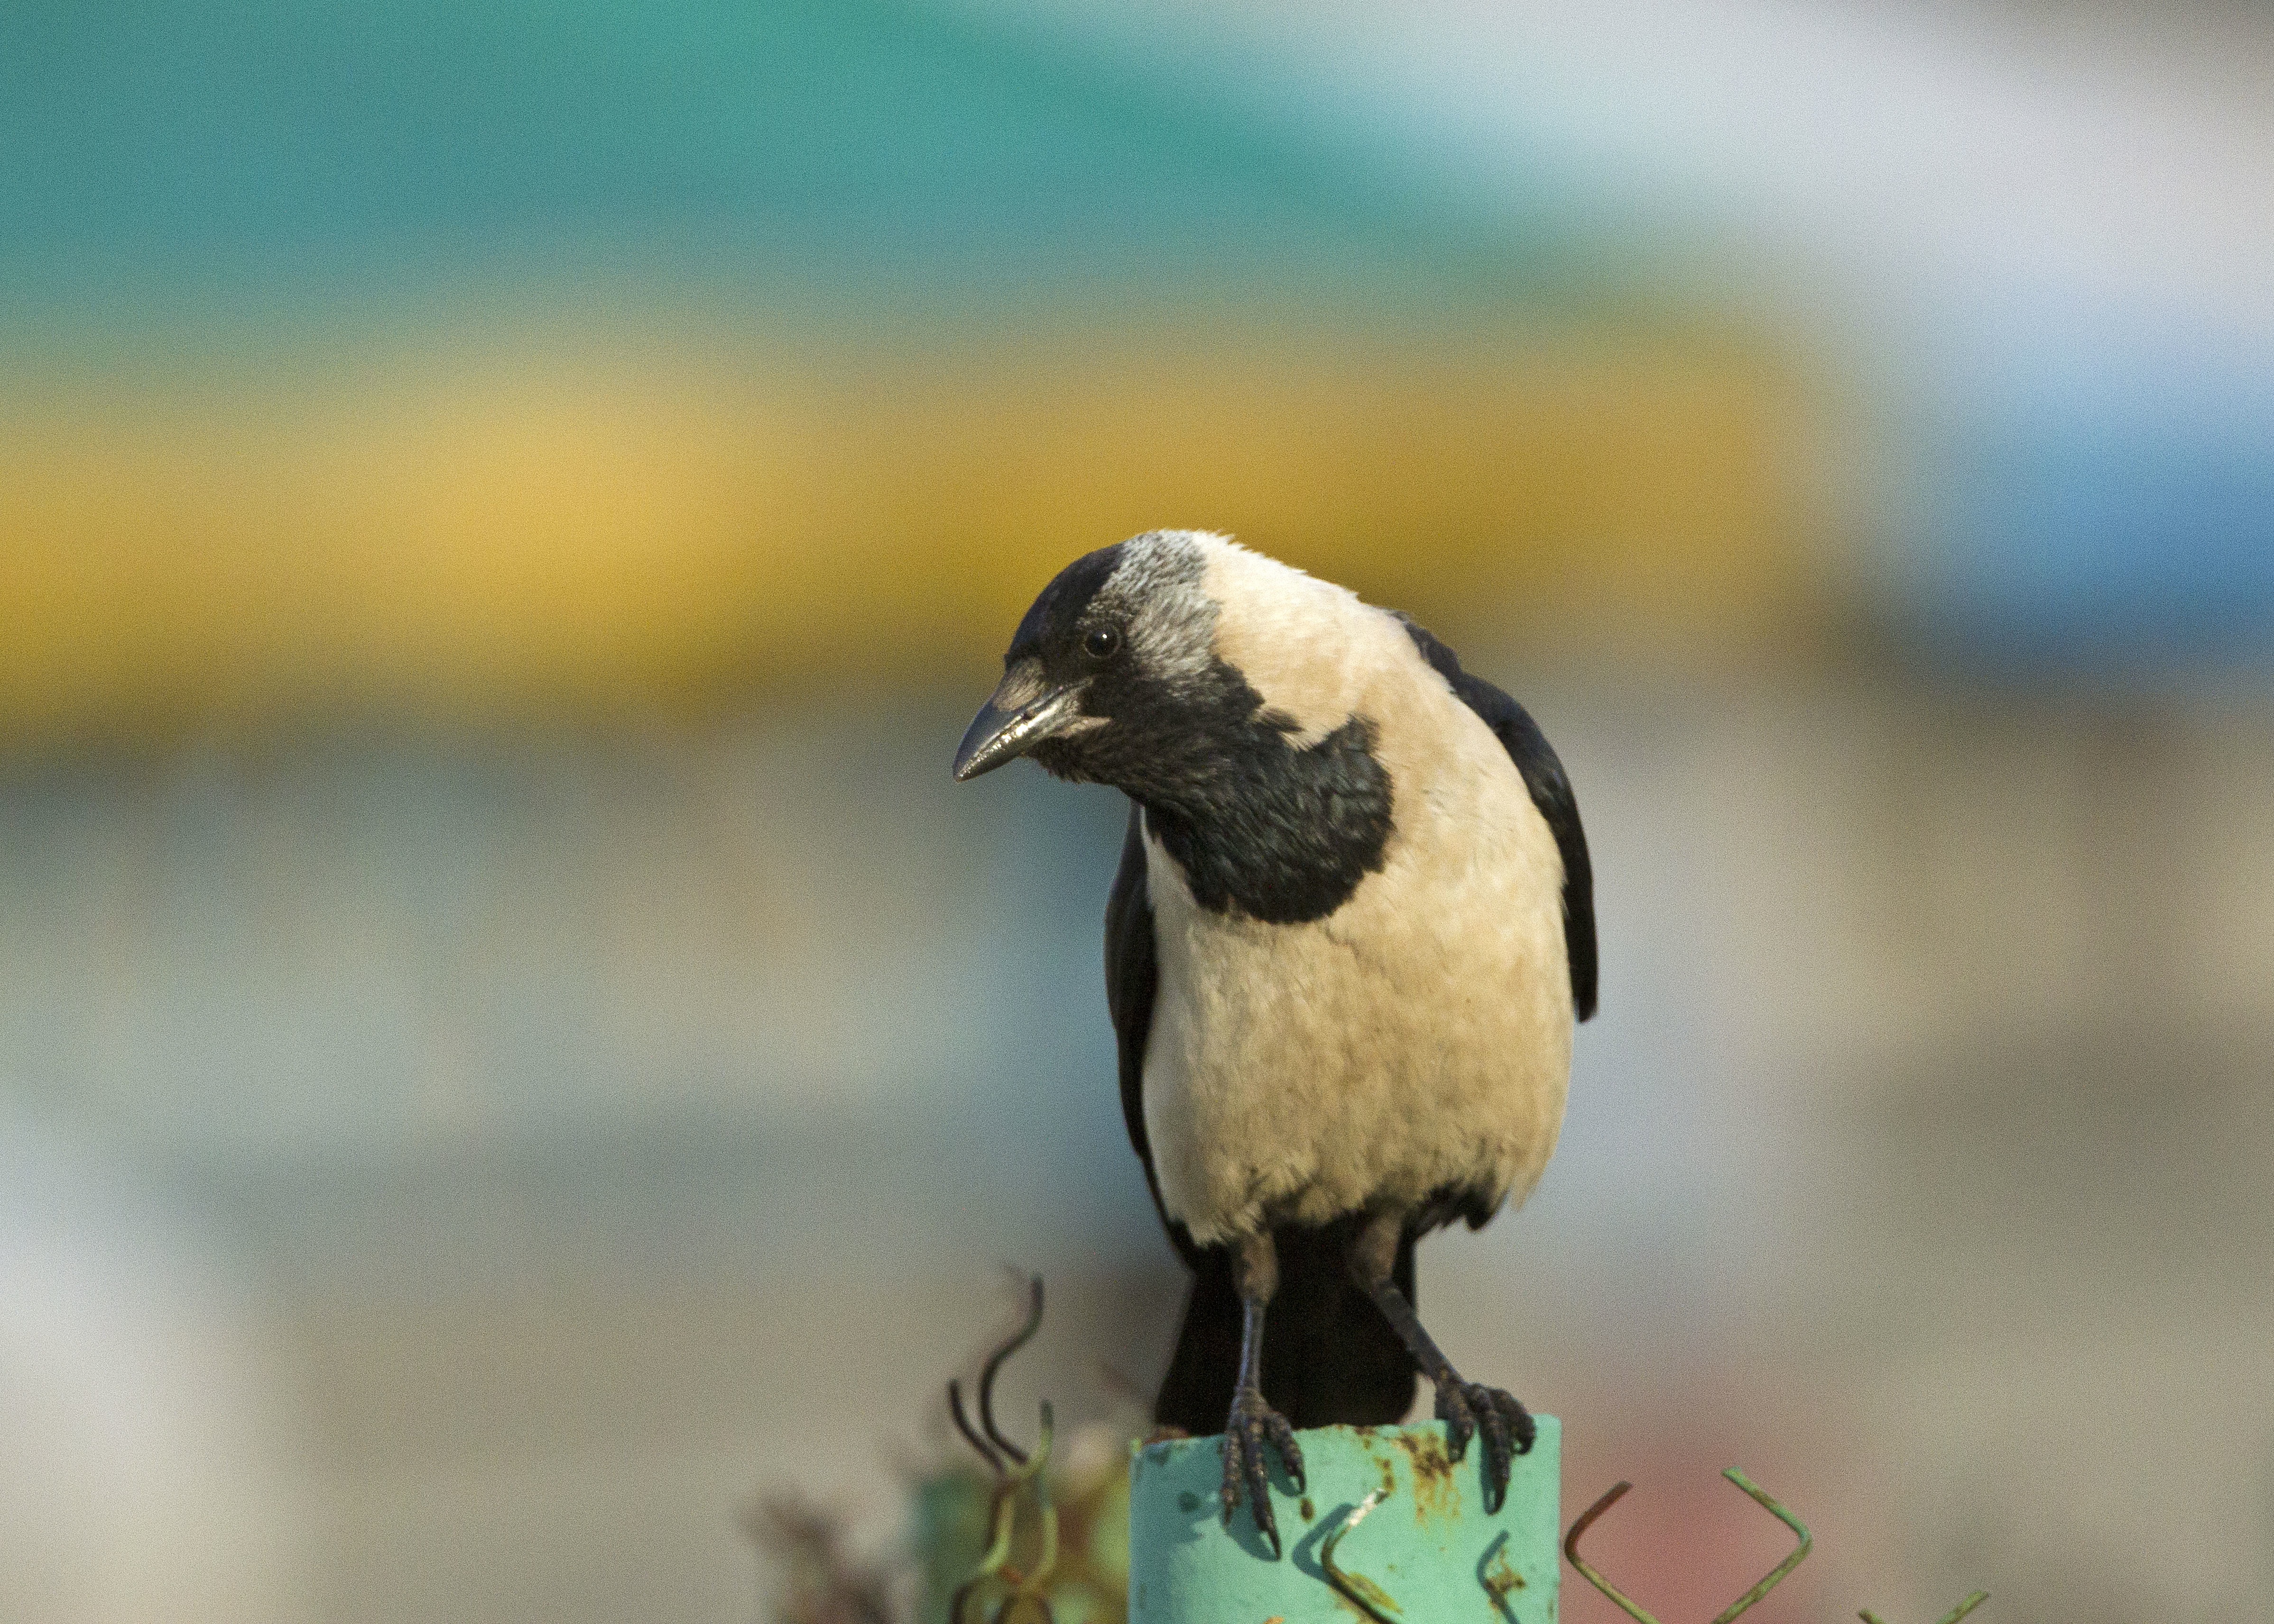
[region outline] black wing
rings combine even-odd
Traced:
[[[1142,1071],[1158,982],[1157,955],[1153,912],[1148,895],[1141,808],[1133,802],[1121,859],[1108,902],[1105,919],[1105,971],[1109,1010],[1117,1039],[1120,1094],[1127,1133],[1143,1168],[1156,1207],[1178,1252],[1192,1265],[1198,1253],[1183,1226],[1170,1222],[1163,1206],[1143,1113]]]
[[[1585,1021],[1596,1011],[1598,959],[1590,858],[1573,791],[1558,757],[1532,718],[1517,702],[1495,686],[1463,670],[1454,652],[1426,629],[1401,616],[1411,637],[1431,666],[1446,678],[1456,694],[1491,727],[1516,765],[1533,801],[1554,832],[1564,868],[1562,899],[1568,956],[1577,1019]]]

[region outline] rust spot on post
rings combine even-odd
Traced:
[[[1397,1441],[1408,1457],[1413,1485],[1417,1522],[1425,1522],[1434,1515],[1455,1515],[1459,1507],[1453,1466],[1440,1439],[1433,1434],[1419,1434],[1409,1432],[1401,1433]]]

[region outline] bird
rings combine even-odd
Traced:
[[[1480,1435],[1484,1503],[1495,1510],[1537,1425],[1517,1398],[1461,1376],[1416,1312],[1415,1244],[1454,1221],[1478,1228],[1536,1185],[1561,1132],[1577,1022],[1594,1013],[1598,974],[1591,861],[1570,778],[1531,715],[1412,620],[1209,530],[1148,531],[1075,560],[1046,585],[1015,628],[999,684],[972,722],[952,763],[959,783],[1027,756],[1058,779],[1116,786],[1131,805],[1105,916],[1106,987],[1126,1126],[1169,1239],[1193,1277],[1155,1422],[1194,1437],[1223,1432],[1221,1511],[1229,1528],[1243,1498],[1275,1559],[1281,1548],[1268,1492],[1271,1455],[1299,1493],[1307,1492],[1297,1429],[1401,1423],[1426,1376],[1455,1462]]]

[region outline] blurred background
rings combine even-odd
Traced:
[[[1122,1135],[1096,963],[1120,807],[1024,768],[954,790],[945,764],[1025,602],[1071,556],[1152,526],[1213,527],[1412,612],[1532,706],[1575,778],[1600,876],[1604,1012],[1581,1034],[1564,1146],[1529,1207],[1423,1251],[1423,1306],[1457,1359],[1565,1418],[1567,1514],[1623,1476],[1641,1487],[1593,1538],[1600,1562],[1665,1617],[1706,1616],[1777,1560],[1786,1537],[1713,1475],[1739,1463],[1815,1526],[1818,1553],[1756,1618],[1937,1617],[1978,1584],[2007,1624],[2251,1616],[2274,1575],[2274,11],[2239,0],[1641,0],[1198,4],[1195,0],[558,0],[317,7],[88,3],[0,16],[0,1615],[29,1620],[751,1620],[772,1582],[736,1523],[751,1493],[794,1482],[887,1552],[910,1477],[946,1456],[936,1390],[1001,1321],[1005,1260],[1049,1276],[1052,1314],[1005,1407],[1132,1425],[1165,1353],[1180,1283]],[[1566,1620],[1617,1616],[1573,1580]]]

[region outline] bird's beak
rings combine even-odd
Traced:
[[[1080,709],[1080,697],[1085,683],[1078,680],[1033,696],[1035,680],[1029,672],[1010,673],[971,723],[955,756],[953,769],[954,780],[963,783],[1031,750],[1038,743],[1076,729],[1085,719]]]

